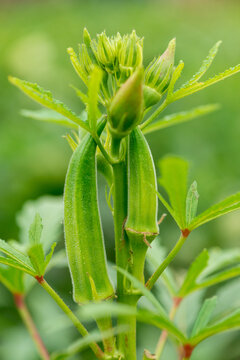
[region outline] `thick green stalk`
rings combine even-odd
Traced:
[[[38,279],[38,281],[41,285],[48,293],[54,300],[58,305],[64,312],[72,322],[82,336],[86,336],[89,334],[86,328],[84,327],[76,316],[55,291],[46,281],[45,279],[41,279],[40,282]],[[92,350],[98,359],[104,359],[105,357],[104,353],[103,352],[99,346],[94,342],[89,345]]]
[[[174,247],[165,259],[160,265],[157,269],[149,279],[146,284],[146,287],[150,290],[151,290],[153,286],[163,272],[171,262],[180,250],[185,242],[187,238],[187,236],[184,236],[182,233],[178,241]]]
[[[128,240],[124,231],[124,226],[127,215],[127,179],[126,166],[125,162],[121,162],[121,163],[113,165],[114,193],[113,192],[114,204],[114,218],[116,265],[121,268],[127,270],[130,255],[129,250]],[[127,333],[122,333],[118,335],[118,346],[119,350],[124,356],[125,360],[136,360],[136,317],[132,316],[126,318],[122,317],[118,319],[118,325],[127,324],[129,329]],[[135,296],[128,294],[127,283],[124,279],[124,276],[118,272],[117,277],[117,301],[121,303],[129,304],[133,306],[137,303]]]
[[[116,265],[126,270],[128,265],[129,254],[129,250],[128,241],[124,232],[124,226],[127,215],[127,179],[126,166],[125,162],[121,162],[121,163],[113,165],[113,177],[114,187],[113,191],[114,207],[114,219],[115,241]],[[118,298],[126,294],[125,293],[124,278],[122,274],[118,272],[117,277],[117,294]]]
[[[42,360],[48,360],[51,358],[50,357],[46,348],[40,336],[31,316],[26,305],[24,300],[24,296],[21,294],[14,294],[14,298],[16,306],[17,309],[19,313],[35,344],[40,356]]]

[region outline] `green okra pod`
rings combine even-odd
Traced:
[[[128,214],[125,227],[130,244],[132,257],[132,271],[133,275],[143,282],[143,272],[146,253],[148,247],[153,240],[158,234],[158,224],[157,217],[158,211],[157,184],[155,168],[151,152],[147,142],[139,127],[136,127],[129,136],[128,149]]]
[[[96,170],[96,143],[89,133],[84,138],[73,154],[70,161],[66,177],[64,195],[64,222],[66,247],[69,265],[73,286],[73,298],[78,303],[84,303],[93,300],[99,300],[108,298],[114,295],[114,291],[108,276],[106,264],[106,260],[101,223],[98,204]],[[106,123],[103,119],[98,126],[98,132],[100,135]]]
[[[97,168],[98,172],[99,172],[103,175],[106,180],[110,189],[111,185],[112,187],[113,179],[113,172],[112,167],[107,161],[103,155],[99,152],[97,155]]]

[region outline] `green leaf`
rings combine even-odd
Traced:
[[[240,259],[240,252],[238,248],[234,250],[215,251],[212,255],[211,253],[206,267],[201,271],[196,270],[193,267],[193,276],[195,271],[197,276],[195,280],[192,284],[190,289],[187,289],[186,295],[195,291],[215,285],[232,278],[238,277],[240,274],[240,267],[239,263]],[[198,257],[195,261],[198,262]],[[226,269],[227,266],[232,266]],[[203,265],[204,263],[204,256],[203,258]],[[202,256],[200,254],[199,258]],[[237,263],[236,267],[234,265]],[[201,270],[201,265],[199,269]],[[180,293],[182,290],[180,288]]]
[[[79,89],[72,85],[71,86],[75,91],[76,94],[82,102],[82,103],[86,105],[88,102],[88,96],[85,94]]]
[[[0,281],[3,285],[7,287],[8,290],[14,294],[18,293],[24,293],[25,289],[24,290],[23,276],[23,272],[15,268],[7,266],[0,266]]]
[[[59,114],[52,110],[47,109],[33,110],[28,110],[24,109],[20,111],[20,114],[24,116],[25,117],[45,122],[48,122],[63,126],[70,128],[78,129],[78,125],[69,120],[65,117],[60,114]]]
[[[33,223],[30,225],[29,232],[29,240],[30,244],[39,244],[41,239],[42,229],[43,229],[42,220],[39,214],[40,213],[36,213]]]
[[[188,163],[184,160],[180,158],[171,156],[167,156],[159,162],[159,167],[161,174],[161,178],[158,179],[160,184],[166,191],[170,201],[171,206],[173,210],[173,216],[179,227],[183,230],[186,226],[186,203],[187,187],[188,167]]]
[[[217,297],[216,296],[205,300],[195,322],[191,335],[191,337],[193,337],[199,334],[199,332],[203,330],[207,325],[216,306],[217,301]]]
[[[67,141],[69,145],[73,152],[74,151],[75,151],[78,145],[78,144],[73,138],[70,134],[65,135],[64,137]]]
[[[51,246],[51,250],[50,251],[45,258],[45,266],[44,273],[45,271],[45,270],[47,267],[49,263],[52,258],[54,250],[56,246],[56,243],[55,243]]]
[[[130,305],[113,302],[100,302],[98,303],[90,303],[86,304],[78,309],[77,316],[78,314],[79,319],[85,321],[85,320],[90,321],[94,318],[95,320],[103,318],[106,316],[106,313],[111,316],[116,317],[129,316],[133,315],[135,316],[137,312],[137,309],[133,306]]]
[[[175,326],[173,322],[162,316],[148,310],[144,310],[142,309],[137,311],[137,319],[141,322],[149,324],[158,327],[158,328],[167,330],[170,334],[174,335],[179,341],[185,343],[186,339],[185,335]]]
[[[207,266],[209,257],[208,253],[206,249],[204,249],[201,254],[197,257],[191,265],[187,273],[184,281],[179,291],[179,292],[178,296],[183,297],[190,293],[194,288],[196,284],[197,279],[201,273],[205,268]]]
[[[227,78],[239,72],[240,70],[240,64],[239,64],[234,67],[232,67],[219,74],[214,76],[214,77],[209,79],[204,82],[199,82],[193,83],[190,85],[186,87],[186,86],[181,87],[181,88],[173,93],[171,97],[171,102],[174,101],[178,100],[186,96],[190,95],[199,91],[207,87]]]
[[[222,271],[218,272],[218,273],[208,277],[196,284],[195,289],[192,290],[196,290],[204,288],[215,285],[224,281],[240,276],[240,266],[236,266],[229,269]]]
[[[33,245],[28,249],[28,255],[31,262],[38,276],[40,276],[44,275],[45,267],[45,258],[42,244],[38,243]]]
[[[31,246],[28,250],[28,255],[33,266],[38,276],[43,276],[45,273],[46,268],[48,265],[52,257],[56,244],[56,243],[53,244],[50,251],[46,257],[45,259],[45,253],[44,255],[43,245],[40,243],[35,243],[35,244]]]
[[[227,249],[214,248],[209,250],[209,260],[208,265],[202,273],[201,276],[201,280],[203,277],[203,279],[212,274],[229,266],[232,266],[236,264],[240,265],[240,250],[239,248]]]
[[[207,338],[216,334],[240,328],[240,310],[238,309],[230,314],[230,315],[222,319],[222,320],[207,327],[201,331],[195,336],[193,337],[189,340],[190,344],[191,344],[195,346]]]
[[[4,240],[0,240],[0,252],[1,252],[5,254],[11,259],[18,263],[24,267],[28,269],[34,273],[34,270],[30,261],[28,257],[24,254],[18,250],[11,246],[6,242]]]
[[[166,313],[162,306],[153,294],[137,279],[125,270],[118,267],[116,267],[117,271],[121,273],[123,275],[129,280],[131,281],[132,285],[142,293],[150,302],[162,316],[166,316]]]
[[[115,328],[112,328],[114,329],[104,331],[100,333],[99,331],[94,331],[90,333],[86,336],[73,342],[65,351],[57,351],[52,354],[50,358],[52,360],[63,360],[80,352],[90,345],[91,343],[95,342],[99,342],[112,336],[112,335],[116,335],[127,331],[129,327],[125,326],[119,326]]]
[[[2,264],[7,265],[11,267],[19,270],[29,274],[30,275],[35,276],[36,274],[34,268],[30,269],[29,268],[29,267],[23,265],[17,261],[12,259],[8,257],[6,257],[0,256],[0,264]]]
[[[96,132],[97,124],[97,119],[99,118],[100,114],[98,107],[98,96],[102,79],[103,74],[101,69],[99,67],[95,66],[94,67],[91,73],[88,85],[88,100],[87,104],[88,114],[88,119],[90,128],[95,132]]]
[[[92,303],[85,305],[78,310],[78,315],[81,320],[86,320],[99,319],[104,318],[107,314],[116,317],[136,316],[139,321],[145,323],[150,324],[157,327],[161,329],[165,329],[174,336],[182,342],[186,341],[185,335],[166,317],[151,311],[143,309],[138,310],[134,307],[126,304],[104,302],[102,303],[94,304]]]
[[[179,78],[184,67],[184,62],[182,61],[180,61],[178,65],[173,72],[171,80],[169,84],[168,91],[166,99],[167,102],[171,102],[173,100],[171,100],[173,95],[174,87],[176,82]]]
[[[168,203],[164,198],[158,191],[157,194],[157,195],[159,199],[164,206],[168,211],[173,218],[175,220],[179,227],[181,226],[179,225],[177,217],[175,217],[175,215],[174,211]]]
[[[207,57],[203,62],[198,72],[195,74],[193,76],[187,83],[183,85],[183,87],[187,87],[197,82],[205,73],[211,65],[218,51],[218,49],[222,42],[220,41],[219,41],[211,48]]]
[[[70,55],[70,59],[74,68],[76,72],[85,84],[86,86],[88,82],[88,79],[87,74],[83,71],[83,67],[80,63],[78,57],[73,48],[69,47],[67,50],[69,55]]]
[[[27,201],[23,207],[17,215],[16,220],[18,225],[20,229],[20,239],[21,243],[25,244],[29,244],[28,240],[28,236],[29,228],[31,224],[34,220],[34,214],[39,213],[42,219],[43,226],[42,237],[42,241],[45,252],[49,250],[54,242],[58,242],[62,237],[63,231],[62,227],[63,215],[63,201],[62,197],[54,196],[44,196],[38,199]]]
[[[149,125],[144,128],[143,129],[143,133],[146,134],[159,130],[189,121],[217,110],[219,109],[219,105],[217,104],[209,104],[211,105],[206,105],[198,107],[195,108],[188,111],[181,112],[169,115],[168,115]]]
[[[226,198],[226,199],[212,206],[208,209],[199,215],[193,220],[189,226],[190,231],[191,230],[195,229],[204,224],[216,218],[226,214],[235,210],[240,209],[240,192]]]
[[[65,105],[61,102],[53,98],[51,92],[47,91],[40,87],[36,84],[13,77],[9,76],[9,80],[12,84],[16,86],[27,95],[34,100],[42,105],[55,111],[67,118],[88,131],[89,131],[88,125],[82,120],[72,111]]]
[[[195,217],[197,212],[198,203],[199,195],[197,189],[197,183],[195,180],[190,187],[190,188],[187,195],[186,202],[186,222],[187,226],[190,224]]]

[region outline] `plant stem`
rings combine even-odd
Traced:
[[[166,341],[168,336],[168,332],[165,330],[163,330],[160,337],[158,342],[157,345],[155,353],[156,356],[156,360],[159,360],[162,354]],[[181,302],[182,298],[174,298],[172,307],[170,311],[169,318],[171,320],[173,320],[177,311],[178,308]]]
[[[141,130],[142,130],[148,125],[155,120],[160,113],[169,105],[169,102],[165,100],[159,107],[159,108],[156,109],[155,112],[154,111],[147,120],[140,125]]]
[[[40,336],[31,316],[26,305],[24,300],[24,296],[21,294],[14,294],[14,299],[17,309],[19,313],[35,344],[40,356],[42,357],[40,358],[44,360],[48,360],[51,358],[50,357],[46,348]]]
[[[114,334],[112,331],[112,335],[108,337],[103,339],[104,350],[107,355],[113,356],[115,352],[116,348],[115,347],[115,339]],[[107,331],[110,332],[112,329],[112,321],[111,316],[106,315],[106,317],[105,318],[96,320],[98,327],[101,333],[103,333]]]
[[[129,254],[129,250],[128,241],[124,232],[124,223],[127,216],[127,182],[126,165],[123,161],[121,163],[113,165],[113,180],[114,186],[113,190],[114,210],[114,220],[115,242],[116,265],[126,270],[128,263]],[[119,271],[117,274],[117,293],[118,297],[125,295],[124,286],[124,277]]]
[[[125,162],[121,162],[121,163],[113,165],[113,175],[114,187],[113,191],[114,207],[114,218],[115,240],[116,266],[126,270],[128,268],[129,252],[129,247],[128,240],[124,231],[124,225],[127,215],[127,179],[126,166]],[[118,325],[127,324],[129,329],[127,333],[120,333],[118,336],[118,346],[119,350],[124,356],[124,360],[136,360],[136,319],[135,315],[130,317],[120,317],[118,320]],[[129,304],[136,307],[137,302],[137,298],[134,296],[128,293],[127,285],[122,274],[118,271],[117,276],[117,301],[121,303]]]
[[[88,335],[89,334],[87,330],[82,324],[76,316],[55,291],[46,281],[47,280],[43,279],[39,282],[41,285],[48,293],[54,300],[58,305],[64,312],[72,322],[83,337]],[[92,350],[98,359],[104,359],[105,357],[104,353],[98,345],[98,344],[94,342],[89,345]]]
[[[149,279],[146,284],[146,287],[150,290],[151,290],[153,286],[163,272],[170,263],[174,258],[180,250],[185,242],[187,238],[187,236],[184,236],[182,233],[179,239],[174,247],[165,259],[160,265],[157,269]]]
[[[112,135],[111,142],[111,154],[113,158],[119,159],[120,147],[121,143],[121,139],[119,138],[113,137]]]
[[[124,333],[120,333],[118,339],[119,350],[124,356],[124,360],[137,360],[136,347],[136,316],[123,316],[118,319],[118,325],[121,326],[121,325],[126,326],[127,324],[128,330]],[[119,302],[130,305],[133,307],[137,305],[137,302],[139,298],[139,296],[135,296],[130,294],[124,297],[120,297]]]

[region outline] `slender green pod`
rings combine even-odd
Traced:
[[[125,228],[130,243],[132,259],[132,274],[142,282],[144,279],[143,274],[146,252],[148,247],[153,240],[158,234],[158,228],[157,215],[158,211],[157,184],[155,168],[151,152],[147,142],[139,127],[136,127],[129,136],[128,151],[128,216],[126,221]]]
[[[98,172],[99,172],[103,175],[106,180],[110,189],[111,185],[112,187],[113,179],[113,173],[112,166],[110,165],[102,154],[103,153],[99,153],[101,152],[97,153],[97,168]]]
[[[89,133],[84,138],[73,154],[70,161],[66,177],[64,195],[64,217],[65,239],[68,260],[73,286],[73,298],[78,303],[85,303],[94,300],[101,300],[113,296],[114,292],[113,288],[108,276],[106,264],[106,260],[101,223],[98,204],[97,191],[96,166],[96,143]],[[103,119],[97,127],[100,135],[105,125],[105,121]]]

